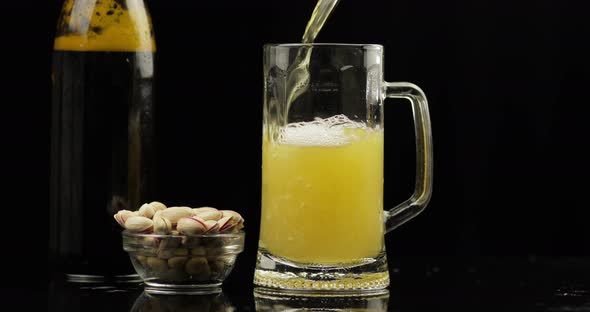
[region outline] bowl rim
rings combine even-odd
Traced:
[[[241,230],[236,233],[224,233],[210,234],[188,235],[173,235],[169,234],[137,233],[131,232],[127,230],[122,231],[122,236],[132,237],[137,238],[183,238],[187,237],[208,238],[240,238],[245,236],[245,231]]]

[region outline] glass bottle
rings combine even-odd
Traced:
[[[156,48],[151,18],[143,0],[65,0],[58,24],[54,45],[52,76],[53,90],[51,144],[51,166],[50,261],[54,271],[72,282],[100,282],[113,279],[131,281],[137,279],[128,257],[121,247],[121,229],[112,217],[120,209],[137,210],[141,203],[152,201],[152,171],[154,140],[154,60]]]

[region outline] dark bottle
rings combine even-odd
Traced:
[[[120,209],[137,210],[141,203],[152,201],[152,176],[154,125],[154,61],[156,49],[151,19],[143,0],[66,0],[61,13],[54,45],[53,68],[53,90],[51,144],[51,167],[50,260],[54,272],[61,274],[71,281],[86,282],[98,282],[112,280],[131,280],[137,278],[127,255],[121,248],[121,229],[112,217]]]

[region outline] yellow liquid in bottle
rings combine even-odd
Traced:
[[[262,218],[260,246],[274,255],[298,262],[327,264],[353,262],[368,257],[375,257],[382,251],[384,230],[382,201],[383,197],[383,131],[364,128],[320,129],[312,125],[304,125],[299,128],[291,128],[292,133],[286,133],[284,142],[270,142],[265,138],[263,145]]]
[[[84,0],[67,0],[62,10],[62,18],[58,27],[58,35],[54,43],[54,50],[71,51],[95,51],[128,52],[140,51],[147,52],[156,52],[156,47],[151,20],[142,0],[117,1],[113,0],[92,1]]]

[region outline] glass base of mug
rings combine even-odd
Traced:
[[[383,289],[389,286],[389,278],[386,255],[384,251],[375,258],[367,258],[352,264],[332,264],[328,265],[312,264],[303,264],[292,262],[274,256],[267,251],[261,248],[258,252],[257,266],[255,271],[254,282],[256,286],[289,290],[339,292],[351,292],[369,290]]]

